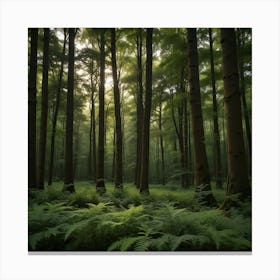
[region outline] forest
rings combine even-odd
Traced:
[[[252,224],[251,217],[251,192],[252,138],[251,134],[252,82],[252,30],[248,28],[28,28],[28,251],[251,251]]]

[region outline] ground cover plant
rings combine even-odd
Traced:
[[[109,186],[106,195],[99,195],[89,182],[78,182],[76,186],[76,194],[66,193],[61,192],[62,184],[57,183],[43,191],[34,191],[30,194],[29,205],[29,250],[56,251],[76,250],[81,251],[194,251],[239,250],[246,251],[251,249],[251,223],[249,202],[242,204],[242,208],[232,208],[227,214],[222,210],[203,207],[198,211],[193,199],[195,193],[194,189],[184,190],[168,186],[163,187],[154,185],[150,186],[151,192],[150,196],[141,196],[133,185],[126,185],[123,191],[115,191],[113,185]],[[214,195],[218,201],[222,202],[224,191],[215,190]]]

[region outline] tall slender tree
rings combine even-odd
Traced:
[[[149,152],[150,124],[150,120],[152,100],[152,65],[153,53],[152,49],[153,35],[153,28],[147,28],[146,41],[146,86],[145,102],[144,111],[143,123],[142,146],[141,166],[140,187],[140,193],[145,194],[149,194],[149,186],[148,182],[149,176]]]
[[[194,147],[195,171],[195,180],[197,197],[199,202],[203,204],[205,203],[212,206],[216,205],[216,202],[211,190],[209,169],[207,157],[206,153],[204,131],[201,104],[200,86],[198,64],[197,37],[195,28],[190,28],[187,30],[188,48],[189,76],[190,90],[190,106],[191,110],[192,130],[193,143]]]
[[[243,113],[245,122],[246,134],[248,149],[248,160],[249,170],[251,173],[251,165],[252,147],[252,143],[251,130],[248,111],[246,98],[245,94],[246,90],[245,85],[244,68],[244,64],[242,52],[242,48],[244,47],[244,42],[243,33],[242,29],[237,29],[237,37],[238,57],[238,63],[240,82],[240,91],[243,110]]]
[[[221,40],[223,64],[224,88],[225,112],[227,136],[227,148],[228,172],[227,197],[221,208],[225,208],[229,207],[231,203],[230,196],[232,194],[241,194],[242,197],[246,197],[250,194],[250,190],[248,180],[246,161],[242,124],[241,103],[240,97],[239,78],[238,72],[237,51],[235,30],[232,28],[221,28]]]
[[[97,166],[96,151],[96,130],[95,111],[95,93],[96,83],[94,86],[93,78],[93,74],[92,72],[90,77],[91,85],[91,100],[90,119],[90,135],[89,142],[90,147],[89,152],[89,161],[88,172],[90,179],[92,179],[95,183],[96,179]]]
[[[48,81],[49,59],[49,50],[50,32],[49,28],[44,28],[44,32],[43,63],[43,68],[42,87],[41,110],[40,133],[39,147],[38,170],[38,181],[37,185],[39,189],[44,189],[45,169],[46,144],[47,130],[48,107]]]
[[[106,30],[102,28],[100,36],[100,74],[99,97],[99,123],[98,146],[98,158],[97,173],[96,190],[101,193],[107,192],[106,191],[104,173],[104,152],[105,136],[104,109],[104,97],[105,89],[104,91],[105,81],[105,34]]]
[[[220,137],[218,118],[218,108],[216,94],[216,88],[215,71],[214,66],[213,47],[212,30],[210,27],[208,30],[209,37],[210,53],[211,75],[212,89],[212,93],[213,115],[213,124],[214,130],[213,128],[214,140],[214,160],[215,174],[216,184],[217,188],[222,188],[222,183],[221,158]]]
[[[52,185],[53,173],[54,152],[55,148],[56,127],[57,123],[57,119],[60,103],[60,99],[62,88],[62,82],[64,65],[65,57],[66,42],[67,32],[66,34],[66,29],[64,29],[64,34],[63,49],[61,55],[61,60],[59,74],[58,83],[57,87],[56,100],[54,112],[52,120],[51,144],[50,160],[49,165],[49,172],[48,185]]]
[[[75,192],[74,183],[73,160],[73,112],[74,106],[73,102],[74,96],[74,72],[75,50],[75,34],[76,32],[74,28],[69,28],[69,41],[68,64],[68,86],[67,97],[66,128],[65,151],[64,177],[64,191]]]
[[[28,89],[28,187],[33,189],[36,185],[36,105],[37,83],[37,56],[38,34],[38,28],[30,28],[30,47],[31,45],[30,52],[29,72]]]
[[[122,151],[122,126],[121,122],[120,101],[120,96],[118,76],[116,58],[116,37],[115,30],[113,27],[111,30],[111,53],[112,65],[112,69],[114,88],[114,92],[115,114],[115,128],[116,142],[115,165],[115,174],[114,178],[115,184],[115,188],[120,189],[124,188],[123,187],[123,182]]]
[[[162,181],[162,185],[165,185],[166,181],[165,168],[165,159],[164,148],[163,137],[162,120],[162,97],[163,93],[162,89],[160,89],[159,100],[159,112],[158,127],[160,135],[159,136],[160,147],[161,161],[161,165]]]
[[[142,29],[138,29],[137,32],[136,43],[137,41],[137,89],[138,87],[137,94],[137,121],[136,119],[137,125],[137,136],[136,157],[135,178],[135,183],[138,188],[139,188],[140,184],[141,166],[141,154],[142,156],[141,147],[142,143],[143,113],[144,110],[143,105],[143,93],[142,72]]]

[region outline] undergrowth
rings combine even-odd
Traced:
[[[77,251],[180,251],[251,250],[251,225],[250,202],[244,203],[237,209],[233,209],[226,216],[221,210],[200,208],[198,212],[193,200],[194,189],[184,190],[179,188],[151,186],[151,196],[141,196],[135,186],[127,185],[123,191],[114,191],[113,186],[107,187],[107,193],[101,196],[97,194],[92,184],[85,182],[76,186],[76,193],[72,194],[61,192],[61,184],[57,183],[43,191],[32,191],[29,196],[29,250],[48,251],[62,251],[66,250]],[[215,190],[214,194],[219,203],[224,199],[223,190]]]

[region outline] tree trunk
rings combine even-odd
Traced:
[[[150,123],[150,119],[152,100],[152,61],[153,57],[152,48],[152,44],[153,28],[147,28],[146,43],[146,51],[147,55],[146,62],[146,89],[145,102],[144,113],[143,124],[142,147],[141,167],[140,186],[140,193],[145,194],[149,194],[149,153]]]
[[[178,111],[178,126],[177,124],[175,115],[174,104],[172,99],[172,105],[171,110],[172,118],[179,144],[180,155],[181,171],[180,180],[181,178],[181,185],[184,189],[185,187],[185,174],[183,174],[185,171],[185,160],[184,155],[185,157],[184,149],[183,132],[182,134],[183,128],[183,118],[182,114],[183,112],[183,108],[179,108],[183,106],[178,105],[177,107]]]
[[[183,171],[187,172],[185,174],[185,186],[188,187],[190,183],[189,157],[188,154],[188,133],[189,135],[188,123],[187,104],[187,94],[188,93],[184,92],[183,105],[184,127],[184,138],[183,140],[184,144],[185,162],[185,170]]]
[[[251,135],[251,131],[249,117],[245,93],[245,83],[244,72],[243,61],[243,57],[241,54],[241,48],[243,43],[242,38],[242,34],[240,29],[238,29],[237,39],[238,45],[238,63],[240,79],[240,91],[242,103],[244,119],[245,121],[246,133],[249,157],[248,158],[249,171],[251,174],[251,167],[252,149],[252,145],[251,141],[252,141]]]
[[[92,112],[93,100],[93,94],[91,94],[91,100],[90,117],[90,122],[89,139],[89,146],[88,163],[88,177],[91,181],[93,177],[93,173],[92,158],[92,128],[93,116]]]
[[[160,143],[161,163],[162,183],[162,185],[165,185],[166,181],[165,176],[165,163],[164,150],[163,139],[162,122],[162,89],[160,93],[159,106],[159,121],[158,119],[159,124],[160,140],[159,138]]]
[[[217,188],[222,188],[222,182],[221,161],[221,154],[220,141],[220,137],[218,119],[218,112],[216,96],[216,89],[215,72],[214,65],[213,50],[212,31],[210,27],[209,29],[209,33],[210,53],[211,73],[212,89],[213,111],[213,123],[214,127],[213,131],[214,137],[214,160],[215,174],[216,184]]]
[[[51,145],[50,160],[49,168],[49,172],[48,185],[52,185],[53,171],[54,154],[55,146],[56,129],[57,119],[59,108],[60,102],[60,98],[62,87],[62,82],[64,63],[65,59],[66,39],[66,30],[64,30],[64,38],[63,49],[62,53],[60,69],[59,74],[58,84],[56,97],[56,101],[53,118],[52,123]]]
[[[98,158],[97,173],[96,190],[101,193],[105,193],[106,191],[104,175],[104,139],[105,133],[104,118],[104,98],[105,70],[105,30],[101,30],[100,51],[100,75],[99,98],[99,124],[98,147]]]
[[[137,134],[136,158],[135,179],[135,183],[138,188],[139,188],[140,184],[141,166],[141,153],[142,155],[141,149],[143,121],[143,94],[142,73],[142,31],[143,30],[139,29],[139,33],[137,35],[137,83],[138,87],[137,98]]]
[[[123,188],[122,159],[122,126],[121,122],[120,101],[120,94],[118,80],[117,72],[116,53],[116,47],[115,30],[113,27],[111,30],[111,46],[112,66],[112,70],[114,86],[114,92],[115,114],[115,122],[116,142],[116,146],[115,173],[115,188],[117,189],[121,189]]]
[[[28,84],[28,188],[32,188],[36,187],[36,104],[37,82],[37,56],[38,34],[38,28],[30,28],[31,36],[30,59],[29,77]]]
[[[48,80],[49,58],[49,46],[50,32],[49,28],[44,28],[44,36],[43,59],[43,71],[42,86],[41,109],[40,135],[39,148],[38,171],[38,189],[44,189],[45,166],[46,146],[47,127],[48,109]]]
[[[244,197],[250,194],[250,191],[248,179],[244,144],[243,137],[242,122],[241,107],[240,94],[237,59],[237,53],[235,32],[233,28],[221,28],[221,39],[222,49],[223,65],[224,87],[225,113],[226,118],[227,140],[228,175],[227,196],[228,197],[232,194],[240,193]],[[221,207],[226,208],[229,204],[226,202],[230,199],[226,199],[225,203]]]
[[[74,42],[75,38],[75,28],[69,28],[69,42],[68,65],[68,84],[67,101],[66,124],[66,129],[65,150],[65,154],[64,177],[64,191],[75,192],[74,183],[73,160],[73,112],[74,106],[73,102],[74,88],[74,70],[75,48]]]
[[[91,74],[91,108],[90,113],[91,111],[90,118],[90,140],[89,155],[88,172],[89,178],[93,180],[95,183],[96,179],[96,164],[97,166],[96,157],[96,133],[95,114],[95,106],[94,89],[93,78]]]
[[[192,123],[192,134],[194,147],[195,169],[195,179],[197,199],[199,203],[209,205],[207,206],[212,206],[216,205],[216,201],[212,194],[210,182],[210,177],[208,164],[206,152],[203,122],[202,111],[201,107],[200,84],[199,78],[198,59],[197,42],[196,33],[196,29],[192,28],[187,30],[188,38],[188,51],[189,71],[190,93],[190,103]]]

